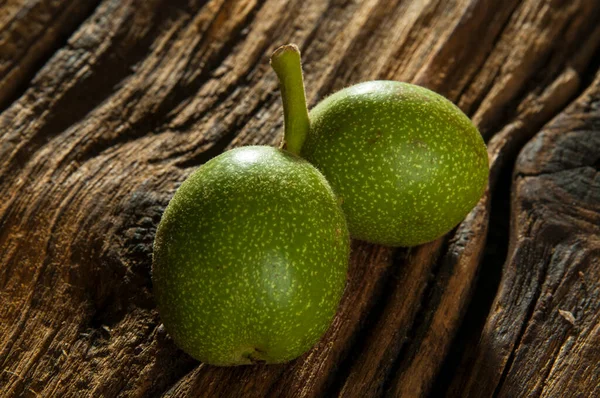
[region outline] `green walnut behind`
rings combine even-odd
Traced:
[[[462,220],[478,201],[486,188],[488,176],[488,159],[485,144],[478,130],[464,113],[448,100],[430,90],[406,83],[391,81],[372,81],[358,84],[334,93],[309,111],[310,128],[300,153],[323,173],[342,202],[350,233],[354,238],[391,246],[412,246],[433,240],[448,232]]]
[[[336,310],[345,285],[349,251],[349,236],[343,213],[328,183],[318,170],[304,160],[283,150],[264,146],[253,146],[228,151],[204,164],[183,183],[170,202],[158,227],[154,247],[152,280],[161,320],[177,345],[196,359],[214,365],[238,365],[256,363],[280,363],[296,358],[315,344],[327,329]]]

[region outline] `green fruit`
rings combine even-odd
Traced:
[[[216,365],[239,365],[259,362],[276,363],[288,361],[307,351],[327,329],[336,310],[345,284],[349,252],[349,237],[343,214],[329,185],[319,171],[304,160],[288,152],[265,146],[253,146],[228,151],[204,164],[183,183],[170,202],[158,227],[155,240],[152,279],[160,316],[167,330],[179,347],[201,361]]]
[[[479,200],[486,188],[488,176],[488,159],[485,144],[478,130],[460,109],[443,97],[422,87],[394,81],[372,81],[358,84],[335,93],[318,104],[309,114],[310,128],[300,154],[316,166],[323,173],[342,202],[351,236],[359,239],[391,246],[412,246],[433,240],[448,232],[461,221]]]

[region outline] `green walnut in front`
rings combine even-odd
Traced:
[[[310,129],[303,144],[300,154],[314,165],[324,174],[342,203],[351,235],[355,238],[390,246],[412,246],[433,240],[448,232],[460,222],[480,199],[487,185],[488,173],[488,159],[485,144],[478,130],[464,113],[447,99],[427,89],[415,85],[393,81],[370,81],[351,86],[329,96],[310,111]]]
[[[214,365],[239,365],[257,363],[278,363],[288,361],[302,354],[318,341],[329,325],[336,310],[345,285],[349,251],[349,237],[344,216],[331,188],[320,172],[303,159],[286,151],[266,146],[252,146],[228,151],[204,164],[183,183],[170,202],[158,227],[154,247],[152,280],[161,320],[177,345],[196,359]]]

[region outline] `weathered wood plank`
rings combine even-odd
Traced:
[[[254,396],[377,395],[421,395],[429,391],[459,325],[475,282],[486,237],[490,196],[500,170],[510,165],[523,144],[581,90],[582,78],[600,42],[600,30],[596,25],[600,7],[594,0],[562,2],[463,0],[331,2],[311,1],[179,1],[103,0],[93,14],[37,74],[26,91],[0,115],[0,311],[0,381],[5,395],[82,395]],[[334,90],[359,81],[380,78],[414,81],[446,94],[474,117],[490,141],[491,190],[454,234],[416,249],[396,251],[355,241],[348,284],[339,312],[325,338],[311,351],[291,364],[222,369],[198,364],[175,347],[162,328],[153,303],[149,271],[155,227],[173,191],[194,168],[229,147],[250,144],[274,144],[279,141],[282,118],[275,77],[268,67],[268,55],[279,43],[297,42],[303,51],[308,100],[312,105]]]
[[[68,0],[8,0],[0,5],[0,82],[0,109],[4,108],[20,86],[23,86],[35,71],[38,63],[51,54],[61,45],[63,41],[88,15],[99,0],[86,0],[82,1]]]
[[[386,301],[382,317],[372,330],[369,343],[365,344],[344,386],[345,395],[376,395],[387,389],[392,396],[416,396],[426,394],[430,389],[461,321],[470,296],[483,252],[487,230],[490,197],[486,196],[457,230],[438,263],[435,279],[428,282],[433,285],[423,301],[416,327],[412,330],[407,326],[416,323],[411,318],[401,315],[410,290],[411,278],[400,278],[392,297],[400,297]],[[493,139],[489,147],[491,165],[490,190],[494,189],[501,169],[513,161],[522,145],[548,120],[575,95],[580,84],[579,77],[592,56],[589,47],[597,48],[600,42],[597,29],[590,39],[571,56],[580,61],[574,66],[566,62],[545,73],[543,90],[534,87],[521,101],[509,122]],[[488,21],[490,9],[485,3],[477,3],[445,41],[445,55],[453,48],[461,48],[464,38],[461,32],[465,30],[476,36],[480,28],[482,36],[487,31],[500,31],[497,27],[481,25],[481,21]],[[526,49],[514,48],[507,53],[505,47],[499,44],[515,35],[516,28],[510,28],[510,22],[498,39],[497,47],[488,54],[488,59],[502,56],[516,63],[530,63],[529,58],[540,57],[540,52],[557,51],[567,60],[571,51],[567,45],[557,50],[540,48],[538,41],[530,40]],[[532,1],[523,4],[513,12],[511,19],[529,24],[526,29],[541,30],[547,24],[549,15],[562,25],[568,24],[571,17],[578,21],[584,14],[566,15],[556,10],[541,17],[534,12],[540,3]],[[440,78],[441,65],[433,63],[430,70],[424,69],[417,77],[417,81],[443,92],[436,84],[450,85],[449,81]],[[461,66],[450,63],[456,75],[469,74],[471,64],[465,63],[463,73],[457,71]],[[483,103],[477,114],[487,108],[491,115],[496,102],[487,106]],[[586,22],[588,29],[593,28],[593,14]],[[505,69],[511,71],[520,66],[512,64]],[[504,20],[492,20],[499,25],[506,24]],[[482,118],[480,124],[493,123]],[[525,51],[529,57],[518,56]],[[580,7],[582,13],[590,11]],[[557,43],[546,42],[549,47]],[[436,60],[443,63],[444,57]],[[382,381],[391,378],[387,384]],[[429,262],[437,262],[434,257]],[[427,283],[426,279],[418,282]]]
[[[477,347],[474,359],[461,378],[455,379],[452,396],[492,396],[511,397],[526,391],[535,396],[597,396],[600,392],[600,368],[598,364],[600,341],[598,314],[600,307],[600,183],[598,171],[600,155],[600,73],[592,86],[575,102],[547,125],[521,152],[515,168],[513,189],[510,249],[499,290]]]

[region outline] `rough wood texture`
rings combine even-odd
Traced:
[[[64,40],[64,36],[69,34],[73,29],[79,25],[98,1],[93,0],[73,1],[31,0],[5,0],[0,5],[0,80],[2,84],[0,88],[0,107],[4,106],[21,84],[25,83],[35,69],[36,63],[53,52]]]
[[[533,0],[293,1],[106,0],[99,2],[0,0],[0,108],[0,197],[0,396],[424,396],[445,379],[449,395],[494,396],[566,396],[575,391],[585,396],[598,395],[600,313],[598,147],[600,81],[591,79],[598,67],[600,3],[594,0],[546,1]],[[328,333],[314,349],[289,365],[219,368],[199,364],[176,348],[162,327],[153,300],[149,271],[154,230],[173,191],[197,166],[230,147],[251,144],[277,144],[281,138],[282,116],[275,76],[268,67],[268,55],[277,45],[295,41],[303,51],[307,98],[312,106],[330,92],[350,84],[377,78],[404,80],[427,86],[450,98],[474,119],[489,142],[491,173],[489,190],[466,220],[446,238],[415,248],[394,250],[354,241],[348,284],[340,309]],[[461,370],[448,366],[451,348],[476,288],[479,274],[486,273],[486,244],[500,173],[511,169],[521,148],[533,137],[517,161],[514,181],[509,253],[496,299],[483,328],[472,332],[463,352],[453,356]],[[553,119],[588,87],[588,91]],[[89,12],[89,17],[64,41]]]
[[[600,326],[598,322],[600,307],[600,161],[600,73],[589,90],[545,127],[525,147],[518,158],[514,173],[510,248],[499,290],[474,355],[462,377],[455,380],[454,396],[492,396],[511,397],[528,390],[532,395],[545,397],[564,396],[592,397],[600,395]]]

